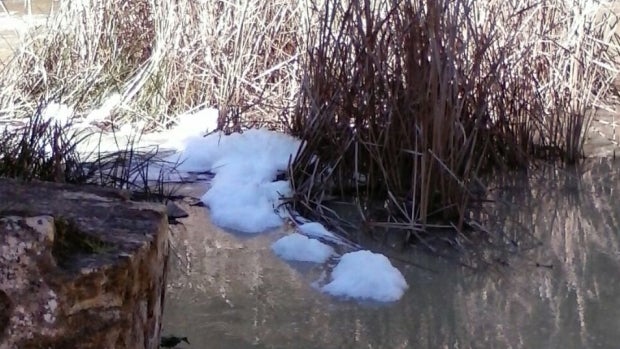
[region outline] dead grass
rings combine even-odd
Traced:
[[[52,120],[47,120],[41,115],[46,105],[42,102],[32,115],[22,126],[6,127],[2,132],[0,143],[0,177],[17,178],[28,180],[37,179],[47,181],[77,183],[82,183],[86,182],[88,175],[84,170],[80,156],[76,148],[85,136],[71,129],[71,125],[59,123]]]
[[[0,109],[7,111],[22,107],[62,90],[67,102],[80,112],[91,108],[113,93],[121,93],[124,108],[115,111],[112,116],[118,122],[147,121],[151,128],[168,126],[176,114],[201,106],[218,107],[222,112],[222,127],[239,111],[245,119],[263,123],[277,119],[277,112],[291,103],[298,89],[298,68],[295,60],[303,45],[300,24],[303,14],[297,2],[286,0],[266,2],[244,0],[231,2],[217,1],[166,1],[144,0],[121,2],[114,0],[62,1],[51,23],[18,50],[17,55],[0,76],[0,85],[5,87],[0,95]],[[7,119],[13,117],[9,111],[0,117]]]
[[[484,198],[477,175],[493,169],[527,168],[533,159],[560,160],[569,164],[579,161],[587,128],[595,106],[604,102],[617,71],[618,42],[615,33],[616,16],[608,10],[611,3],[588,1],[530,1],[514,3],[501,1],[442,0],[399,2],[367,0],[347,3],[332,1],[316,6],[323,20],[306,57],[299,104],[290,117],[292,132],[306,141],[306,146],[292,167],[297,209],[309,216],[325,220],[327,198],[357,197],[360,214],[368,224],[406,230],[405,241],[425,241],[424,233],[448,229],[459,232],[466,228],[473,202]]]
[[[178,164],[167,162],[156,147],[138,148],[137,143],[142,134],[137,134],[125,140],[124,144],[117,142],[118,151],[98,151],[86,154],[80,146],[84,142],[88,142],[88,138],[97,136],[92,130],[74,127],[71,121],[62,122],[49,118],[48,104],[42,101],[31,116],[23,119],[21,124],[7,125],[2,132],[0,142],[0,177],[21,179],[27,181],[37,180],[86,185],[95,185],[119,189],[125,192],[129,198],[139,198],[140,200],[161,201],[165,202],[174,195],[177,187],[167,182],[166,173],[174,173]]]

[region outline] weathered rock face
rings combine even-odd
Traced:
[[[94,187],[79,187],[49,183],[24,183],[0,179],[0,348],[158,348],[168,261],[168,226],[164,205],[130,202],[115,191]]]

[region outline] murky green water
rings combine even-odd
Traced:
[[[502,226],[517,248],[539,243],[539,247],[506,257],[507,264],[475,271],[415,251],[410,257],[423,268],[394,263],[405,276],[411,287],[399,302],[386,305],[364,304],[327,297],[310,286],[322,270],[309,266],[291,265],[275,257],[268,248],[281,232],[246,237],[233,235],[212,227],[197,206],[185,228],[175,232],[175,248],[177,255],[173,258],[166,303],[164,332],[188,336],[193,348],[591,348],[617,348],[620,341],[620,228],[619,165],[600,160],[591,162],[579,170],[562,171],[542,169],[528,179],[523,176],[506,179],[494,191],[496,198],[506,202],[493,213],[496,226]],[[537,267],[536,263],[553,265],[553,268]]]

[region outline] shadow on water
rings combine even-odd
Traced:
[[[174,235],[176,256],[173,260],[166,303],[164,332],[188,336],[193,346],[211,348],[464,348],[615,348],[620,341],[620,281],[619,206],[620,164],[598,160],[570,170],[542,169],[533,176],[515,176],[498,181],[494,196],[505,204],[496,206],[489,224],[501,228],[519,245],[522,235],[537,240],[540,246],[508,256],[502,267],[473,271],[424,253],[411,252],[411,259],[429,269],[393,262],[406,276],[410,288],[399,302],[382,306],[370,305],[328,297],[310,286],[324,271],[319,268],[294,267],[271,254],[270,245],[283,231],[241,238],[213,227],[206,216],[197,210]]]

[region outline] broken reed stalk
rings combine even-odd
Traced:
[[[478,198],[472,186],[480,172],[496,168],[525,168],[534,157],[573,163],[580,160],[584,137],[594,102],[602,103],[618,66],[614,59],[617,40],[612,37],[614,15],[603,11],[608,3],[589,1],[529,1],[512,4],[504,1],[443,0],[395,2],[385,0],[349,2],[330,1],[315,7],[322,21],[319,31],[310,36],[299,102],[291,118],[292,132],[306,141],[305,147],[292,165],[295,206],[305,215],[321,219],[317,211],[329,196],[359,198],[361,214],[370,222],[378,220],[393,226],[406,221],[413,235],[430,224],[461,229],[473,199]],[[386,214],[365,206],[374,202]]]

